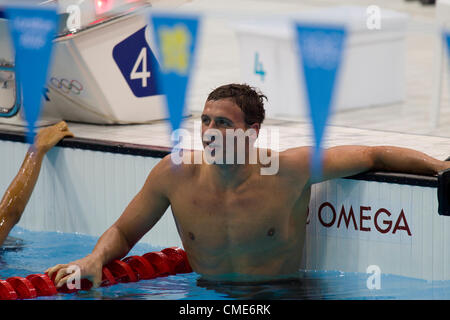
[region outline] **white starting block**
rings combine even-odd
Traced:
[[[82,8],[82,19],[77,21],[71,16],[77,13],[74,9],[81,1],[67,0],[60,2],[60,14],[63,25],[67,20],[68,26],[62,25],[64,32],[60,30],[58,36],[54,41],[53,59],[43,96],[44,102],[41,114],[41,119],[52,121],[60,119],[79,122],[99,124],[115,124],[146,123],[167,118],[164,95],[159,92],[156,85],[156,79],[158,64],[148,26],[148,15],[150,8],[146,1],[134,1],[126,11],[122,6],[119,10],[112,8],[103,8],[105,12],[92,12],[93,8]],[[0,20],[0,61],[8,61],[9,65],[13,64],[13,52],[5,18]],[[11,101],[16,95],[11,88],[8,93],[0,91],[0,103],[11,109]],[[23,123],[19,112],[15,118],[0,118],[1,122],[19,124]],[[68,28],[75,23],[80,24],[80,28]],[[86,0],[83,6],[92,2]],[[97,16],[97,21],[91,21]]]
[[[147,20],[145,15],[136,13],[128,15],[109,21],[73,35],[69,35],[57,39],[55,43],[55,57],[47,86],[49,90],[43,116],[53,116],[58,115],[63,119],[91,123],[101,123],[105,124],[120,123],[143,123],[154,120],[166,118],[163,96],[158,93],[154,79],[157,72],[153,64],[156,60],[147,42],[148,36]]]
[[[331,22],[343,24],[348,31],[340,73],[336,89],[335,111],[354,108],[361,108],[398,102],[405,100],[405,39],[408,15],[380,8],[380,29],[369,29],[367,22],[370,17],[367,12],[367,7],[343,6],[310,11],[294,16],[299,21],[304,21],[327,24]],[[299,73],[295,33],[292,19],[281,19],[277,20],[260,20],[242,23],[235,26],[240,48],[242,81],[259,88],[268,96],[266,114],[271,117],[286,116],[304,116],[308,114],[303,89],[303,81]]]

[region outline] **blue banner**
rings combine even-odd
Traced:
[[[322,154],[321,145],[328,117],[332,108],[333,102],[335,83],[338,73],[344,46],[344,42],[346,37],[346,32],[344,28],[299,24],[295,25],[297,37],[297,41],[299,52],[299,66],[304,67],[300,72],[303,76],[303,80],[305,84],[305,90],[311,118],[315,143],[314,150],[312,155],[311,164],[312,175],[319,178],[322,174]]]
[[[448,32],[444,32],[443,35],[447,50],[446,50],[449,57],[450,57],[450,31],[446,31]]]
[[[155,40],[158,51],[158,55],[160,66],[159,68],[160,72],[157,79],[157,86],[166,96],[168,112],[173,132],[180,128],[185,107],[186,94],[189,81],[193,67],[199,21],[198,17],[192,16],[182,16],[160,13],[152,13],[150,19]]]
[[[47,77],[48,70],[52,49],[52,41],[55,37],[58,23],[58,19],[56,7],[52,6],[9,6],[4,9],[8,19],[8,24],[15,51],[15,66],[16,76],[19,82],[23,97],[23,105],[25,118],[28,127],[27,142],[32,144],[34,140],[34,134],[35,124],[39,117],[43,95],[42,94]]]

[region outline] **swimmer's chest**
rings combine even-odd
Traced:
[[[266,244],[276,243],[287,239],[290,227],[290,219],[298,194],[286,189],[281,185],[263,185],[257,184],[236,192],[231,191],[225,192],[212,192],[203,186],[193,186],[180,193],[171,200],[172,211],[176,220],[183,241],[196,246],[201,246],[203,250],[219,250],[229,246],[236,247],[249,248]]]

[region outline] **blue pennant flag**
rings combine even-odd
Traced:
[[[166,95],[167,107],[173,132],[180,128],[184,112],[187,88],[189,80],[193,67],[199,21],[198,17],[192,16],[183,16],[153,12],[150,17],[154,37],[156,44],[160,66],[159,71],[157,88]]]
[[[447,50],[446,50],[449,57],[450,57],[450,31],[447,31],[443,33],[444,41],[445,41]]]
[[[299,54],[299,66],[304,66],[300,73],[304,76],[303,78],[313,129],[315,144],[314,150],[311,161],[311,168],[313,177],[321,178],[322,172],[322,155],[321,144],[325,129],[328,117],[332,108],[335,83],[340,64],[346,36],[346,32],[344,28],[300,24],[295,24]]]
[[[55,6],[29,6],[9,6],[5,8],[5,13],[8,19],[8,24],[15,51],[15,69],[17,78],[22,92],[24,113],[28,128],[27,142],[32,144],[34,140],[34,134],[35,124],[39,117],[40,113],[43,96],[43,91],[46,80],[52,49],[52,42],[56,33],[58,22],[57,10]]]

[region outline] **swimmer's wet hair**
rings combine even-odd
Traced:
[[[233,84],[235,83],[221,86],[213,90],[208,96],[207,101],[224,99],[229,98],[244,112],[246,125],[251,125],[255,123],[262,124],[265,118],[264,99],[268,100],[266,96],[257,89],[246,84]]]

